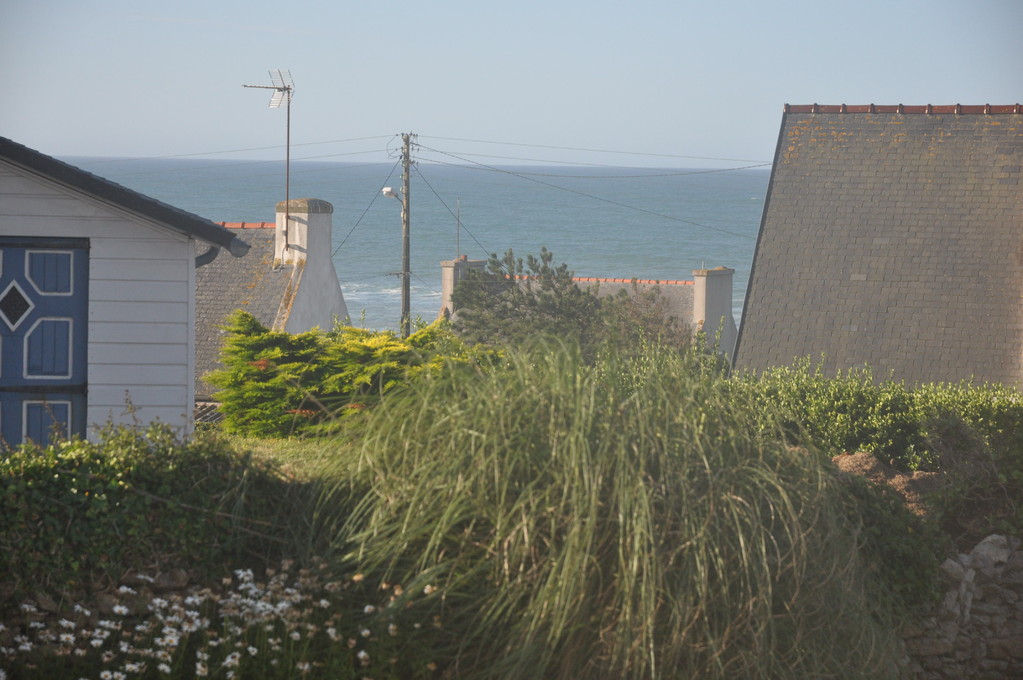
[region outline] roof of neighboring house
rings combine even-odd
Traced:
[[[275,224],[264,222],[251,223],[221,223],[229,232],[242,234],[251,247],[247,256],[241,259],[220,257],[196,270],[196,395],[201,400],[209,398],[216,389],[203,380],[203,376],[220,367],[219,354],[224,334],[222,326],[229,315],[239,308],[247,311],[268,328],[274,328],[281,305],[291,283],[294,265],[274,265]]]
[[[760,370],[808,356],[815,360],[825,354],[825,371],[870,365],[878,377],[892,376],[910,383],[968,380],[1023,383],[1023,113],[1021,105],[878,106],[814,105],[785,107],[735,355],[736,367]]]
[[[236,257],[244,256],[249,246],[234,233],[211,221],[144,195],[118,184],[46,155],[0,136],[0,158],[40,175],[122,208],[213,245],[225,248]]]

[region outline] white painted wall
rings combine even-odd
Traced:
[[[87,425],[90,437],[106,422],[131,423],[136,418],[143,423],[158,419],[187,433],[191,431],[194,388],[194,252],[191,238],[0,160],[0,236],[66,237],[89,238],[88,381]],[[125,411],[127,398],[136,411],[134,417]]]

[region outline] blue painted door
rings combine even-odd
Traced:
[[[88,280],[88,240],[78,239],[0,237],[0,435],[6,445],[15,446],[29,440],[44,445],[56,438],[63,439],[85,432]]]

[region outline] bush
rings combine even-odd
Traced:
[[[751,399],[757,409],[766,412],[781,411],[784,415],[784,430],[791,444],[809,446],[830,456],[845,452],[866,451],[904,470],[920,465],[924,441],[919,411],[912,392],[902,384],[890,381],[876,382],[869,368],[852,369],[828,378],[819,363],[813,366],[808,358],[791,367],[772,368],[761,373],[737,376],[733,384],[737,393]]]
[[[472,362],[491,360],[487,353],[468,349],[458,341],[441,321],[420,330],[403,340],[388,331],[380,332],[351,327],[341,327],[326,333],[316,330],[298,334],[272,331],[263,326],[249,313],[239,310],[227,322],[228,337],[222,352],[224,368],[209,375],[208,381],[221,389],[215,396],[219,401],[225,430],[232,433],[270,437],[315,431],[348,414],[356,413],[376,403],[383,394],[437,368],[447,360]]]
[[[973,385],[969,383],[922,385],[915,393],[923,419],[922,428],[929,448],[947,483],[935,503],[943,529],[962,545],[970,547],[990,533],[995,532],[1023,535],[1023,398],[1017,390],[1002,385]]]
[[[54,444],[43,450],[30,444],[8,452],[0,461],[0,569],[11,595],[18,596],[38,590],[67,595],[116,580],[127,572],[184,568],[197,575],[219,574],[236,562],[257,563],[295,552],[307,534],[294,508],[314,496],[309,489],[289,484],[276,471],[210,438],[181,443],[167,426],[153,425],[143,432],[123,427],[107,427],[97,444],[79,440]]]
[[[888,627],[892,592],[858,552],[862,522],[829,464],[753,427],[751,405],[733,395],[699,357],[655,350],[609,365],[589,367],[571,347],[549,347],[544,351],[510,355],[507,367],[490,372],[453,367],[388,398],[371,414],[353,458],[340,462],[371,490],[352,514],[336,517],[339,544],[354,562],[384,581],[440,587],[446,648],[437,653],[460,678],[698,677],[726,678],[883,677],[894,673]]]

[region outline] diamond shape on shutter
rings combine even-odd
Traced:
[[[0,315],[11,330],[15,330],[21,322],[35,306],[16,282],[12,281],[0,296]]]

